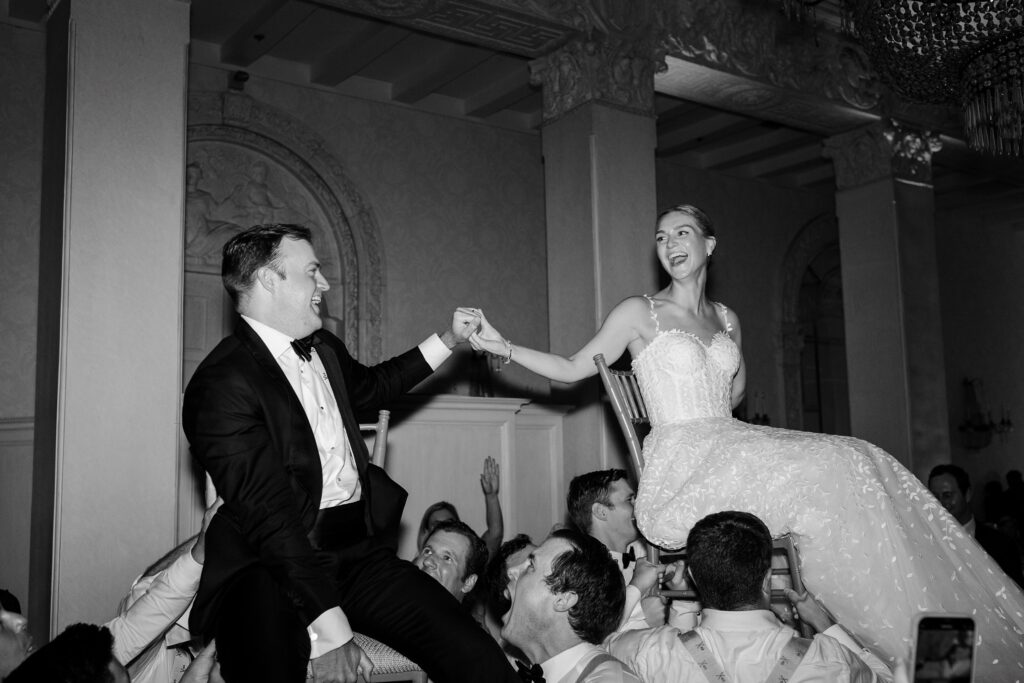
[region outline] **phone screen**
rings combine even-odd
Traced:
[[[914,664],[914,683],[972,683],[975,631],[974,621],[969,617],[927,616],[919,618],[917,631]]]

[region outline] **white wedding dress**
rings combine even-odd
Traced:
[[[740,364],[740,352],[727,331],[717,333],[708,345],[688,332],[658,329],[656,337],[632,362],[653,426],[644,444],[645,465],[635,505],[638,527],[649,541],[670,549],[682,547],[693,524],[709,513],[726,510],[750,511],[764,521],[774,536],[795,533],[805,585],[831,610],[841,624],[883,657],[910,657],[912,620],[919,611],[973,615],[978,631],[976,682],[1024,681],[1024,595],[910,471],[881,449],[858,439],[751,425],[731,418],[731,382]]]

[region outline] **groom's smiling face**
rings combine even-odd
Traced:
[[[274,322],[267,322],[280,331],[297,338],[305,337],[322,327],[322,321],[320,316],[322,295],[330,287],[320,270],[320,264],[311,244],[304,240],[283,238],[278,247],[276,260],[266,267],[271,271],[266,274],[272,284],[273,310]]]

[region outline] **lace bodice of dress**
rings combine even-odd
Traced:
[[[635,358],[632,365],[645,401],[652,426],[661,425],[699,418],[731,416],[731,394],[732,380],[739,366],[741,358],[740,350],[725,330],[718,332],[708,345],[691,333],[680,330],[661,331],[654,313],[652,300],[652,316],[658,330],[654,339]]]

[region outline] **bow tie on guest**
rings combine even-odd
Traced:
[[[636,562],[636,557],[634,548],[630,547],[627,552],[623,553],[621,558],[622,564],[623,569],[628,568],[629,565]]]
[[[527,683],[545,683],[542,667],[538,664],[528,665],[526,663],[517,660],[516,664],[517,672],[522,680]]]
[[[310,362],[312,358],[311,353],[315,340],[313,334],[301,339],[296,339],[291,342],[291,347],[299,358],[307,362]]]

